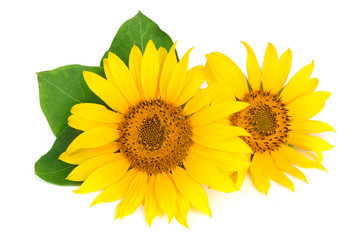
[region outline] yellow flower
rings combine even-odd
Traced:
[[[207,195],[201,184],[207,185],[216,190],[228,192],[237,190],[230,178],[222,172],[249,168],[249,159],[245,156],[252,152],[248,145],[237,136],[247,134],[243,128],[231,126],[227,119],[232,114],[245,108],[249,104],[238,102],[227,102],[209,107],[212,94],[218,90],[217,84],[203,90],[199,90],[205,79],[204,66],[196,66],[188,71],[190,49],[178,63],[174,44],[168,53],[164,48],[156,49],[153,42],[149,41],[143,55],[136,45],[132,48],[129,59],[129,68],[115,55],[110,53],[103,63],[107,80],[93,73],[84,71],[83,75],[89,88],[106,103],[111,110],[101,105],[89,103],[77,104],[72,108],[68,123],[71,127],[84,131],[68,147],[60,157],[63,162],[78,165],[66,178],[73,181],[84,181],[76,193],[86,193],[103,190],[93,202],[92,205],[102,202],[112,202],[122,199],[116,210],[116,218],[122,218],[132,213],[143,203],[147,222],[150,226],[154,218],[162,213],[166,213],[170,222],[174,216],[182,225],[187,226],[187,215],[190,205],[211,216]]]
[[[322,152],[334,147],[321,138],[311,134],[334,130],[326,123],[314,120],[309,120],[323,109],[325,102],[330,96],[329,92],[320,91],[314,92],[318,84],[318,79],[310,77],[314,67],[313,62],[300,70],[284,86],[290,71],[292,56],[290,49],[284,52],[279,59],[275,47],[269,43],[265,53],[263,65],[261,69],[253,51],[248,44],[243,42],[247,50],[247,79],[240,69],[233,61],[223,54],[216,52],[207,55],[207,62],[205,68],[208,75],[208,82],[210,86],[215,83],[226,80],[230,83],[214,96],[214,103],[226,101],[249,102],[249,107],[232,115],[229,119],[233,126],[240,126],[249,132],[250,136],[240,136],[255,152],[251,156],[251,165],[248,172],[252,179],[255,186],[266,195],[270,187],[270,179],[277,182],[294,191],[293,182],[283,173],[285,172],[306,181],[305,175],[293,165],[305,168],[317,168],[325,170],[322,164]],[[238,171],[238,186],[243,180],[248,171]],[[305,156],[313,155],[312,159]]]

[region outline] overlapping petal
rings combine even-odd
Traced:
[[[90,89],[99,97],[110,107],[116,111],[123,113],[126,111],[129,105],[128,101],[125,99],[121,93],[112,83],[98,75],[94,73],[86,71],[83,72],[84,78],[85,80]]]
[[[101,190],[111,185],[122,178],[129,168],[130,164],[127,160],[120,160],[104,165],[93,172],[86,179],[82,184],[79,189],[78,189],[73,192],[77,193],[82,194]]]
[[[209,205],[208,198],[206,194],[206,193],[201,185],[191,177],[187,171],[180,167],[177,167],[172,173],[176,186],[179,190],[190,203],[195,207],[202,212],[211,216],[211,211]]]
[[[216,82],[225,80],[229,81],[229,84],[234,95],[240,100],[248,90],[247,82],[245,76],[237,65],[229,58],[225,55],[218,52],[214,52],[206,55],[207,60],[205,68],[206,68],[208,73],[213,77],[210,78],[216,81]],[[213,82],[209,82],[210,86]]]

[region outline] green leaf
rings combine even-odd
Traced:
[[[81,183],[79,182],[70,181],[65,179],[68,175],[76,166],[64,162],[58,159],[61,153],[65,151],[70,143],[82,132],[71,128],[68,125],[58,136],[49,152],[44,155],[36,162],[35,167],[35,174],[45,181],[59,185],[78,185]]]
[[[105,77],[103,68],[99,67],[91,67],[79,65],[70,65],[62,67],[50,71],[46,71],[37,73],[39,87],[40,103],[42,110],[55,136],[57,136],[67,125],[67,119],[70,115],[70,108],[76,104],[86,102],[89,103],[97,103],[105,105],[102,100],[95,95],[88,87],[83,77],[83,72],[84,70],[93,72]]]
[[[173,44],[172,39],[165,32],[160,29],[158,25],[139,11],[134,17],[128,20],[121,26],[116,35],[108,51],[104,54],[103,58],[106,58],[109,51],[117,55],[128,66],[129,57],[132,47],[136,44],[143,53],[147,44],[149,40],[153,41],[157,49],[163,46],[168,52]],[[102,67],[102,60],[101,65]]]

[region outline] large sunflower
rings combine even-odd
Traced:
[[[230,115],[247,107],[248,103],[236,102],[226,102],[209,107],[212,95],[219,87],[215,85],[200,91],[200,87],[205,80],[204,66],[196,66],[188,71],[190,49],[178,63],[174,44],[168,53],[164,48],[156,49],[153,42],[149,41],[143,55],[135,45],[131,50],[128,68],[115,54],[109,53],[108,58],[103,60],[106,79],[94,73],[85,71],[83,75],[89,88],[106,103],[109,108],[102,105],[87,103],[77,104],[72,108],[68,123],[71,127],[84,131],[74,140],[60,157],[63,162],[78,165],[66,178],[73,181],[84,181],[76,193],[86,193],[103,190],[94,201],[92,205],[102,202],[110,202],[122,199],[116,210],[116,218],[122,218],[132,213],[143,203],[145,207],[146,220],[150,226],[156,215],[167,213],[170,222],[174,216],[182,225],[187,226],[187,215],[190,204],[206,214],[211,215],[207,196],[201,183],[219,191],[229,192],[237,190],[230,178],[221,172],[228,171],[235,171],[249,167],[249,161],[246,155],[252,152],[248,145],[236,136],[248,134],[243,128],[231,126],[226,120]]]
[[[283,173],[285,172],[306,181],[305,175],[293,165],[305,168],[317,168],[325,170],[322,164],[322,152],[334,147],[321,138],[311,134],[334,130],[331,126],[323,122],[310,119],[322,110],[331,93],[320,91],[314,92],[318,84],[318,79],[310,77],[314,67],[313,62],[300,70],[284,85],[289,75],[292,59],[292,53],[289,49],[283,53],[279,59],[275,47],[269,43],[265,53],[262,69],[260,67],[253,51],[248,44],[243,43],[247,50],[247,79],[238,66],[229,58],[221,53],[215,52],[208,54],[205,69],[209,76],[208,81],[209,85],[227,80],[229,84],[214,96],[214,102],[233,101],[250,103],[249,107],[232,115],[229,119],[232,126],[240,126],[249,132],[251,136],[240,136],[252,149],[254,153],[250,156],[251,160],[251,165],[248,172],[257,188],[266,195],[270,187],[270,179],[279,183],[294,191],[293,182]],[[238,171],[238,183],[240,186],[248,171]]]

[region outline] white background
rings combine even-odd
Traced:
[[[359,228],[360,219],[359,176],[359,80],[359,42],[359,8],[354,1],[212,1],[182,1],[43,1],[1,1],[0,8],[0,70],[1,138],[0,199],[1,239],[193,239],[198,238],[211,239],[360,239]],[[324,110],[315,118],[330,123],[338,132],[321,135],[333,145],[334,149],[324,153],[324,165],[329,172],[317,170],[303,170],[308,179],[309,185],[294,178],[295,194],[273,182],[267,197],[255,190],[250,180],[246,178],[242,191],[226,194],[208,190],[213,215],[212,219],[193,209],[188,216],[190,230],[183,227],[175,221],[168,225],[166,217],[156,218],[151,228],[146,225],[143,208],[121,221],[113,221],[116,203],[104,204],[89,208],[96,194],[78,195],[71,192],[76,187],[61,187],[46,183],[35,176],[33,166],[40,156],[50,150],[54,137],[39,106],[37,79],[35,72],[53,69],[68,64],[97,65],[122,23],[136,14],[139,9],[153,20],[178,43],[177,48],[180,57],[191,47],[196,47],[191,54],[190,66],[205,64],[205,54],[215,51],[226,53],[245,71],[246,51],[240,41],[246,41],[252,46],[261,64],[267,42],[273,43],[281,53],[289,47],[293,53],[293,63],[291,75],[314,59],[315,69],[312,76],[320,79],[318,90],[330,91],[332,95],[328,101]]]

